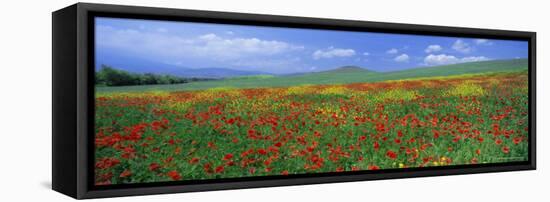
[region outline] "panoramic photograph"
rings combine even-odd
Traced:
[[[311,29],[95,17],[95,122],[94,163],[95,185],[109,185],[267,176],[346,172],[519,162],[528,160],[529,101],[528,94],[528,45],[527,41]]]

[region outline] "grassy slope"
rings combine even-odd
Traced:
[[[117,92],[138,91],[161,90],[165,91],[194,90],[223,87],[244,88],[267,87],[277,87],[292,86],[310,84],[314,85],[319,84],[337,84],[363,82],[372,82],[427,77],[443,76],[495,72],[506,72],[527,70],[528,62],[525,58],[515,60],[505,60],[477,62],[449,65],[432,67],[418,68],[400,71],[380,73],[358,68],[343,68],[330,71],[288,76],[272,77],[265,77],[261,76],[229,79],[212,81],[198,82],[184,84],[164,85],[131,86],[117,87],[98,87],[97,92]]]
[[[528,65],[528,61],[525,59],[518,59],[514,60],[504,60],[492,61],[476,62],[432,67],[421,68],[392,72],[384,73],[386,74],[379,79],[383,80],[392,80],[423,77],[444,76],[466,74],[471,74],[493,72],[505,72],[527,70]]]

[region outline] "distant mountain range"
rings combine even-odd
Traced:
[[[175,71],[171,73],[178,76],[187,77],[210,78],[222,78],[239,77],[243,76],[262,75],[269,75],[271,74],[263,72],[257,71],[249,71],[239,70],[224,68],[210,68],[192,69],[188,68],[184,69],[185,68],[181,68],[176,71]]]
[[[372,71],[365,68],[364,68],[357,66],[344,66],[333,69],[324,71],[322,72],[336,72],[334,73],[341,72],[358,72],[358,71],[362,72],[367,71]]]
[[[269,73],[257,71],[250,71],[216,67],[204,68],[197,69],[197,68],[184,67],[157,62],[145,60],[128,56],[123,56],[117,55],[115,60],[115,57],[108,54],[104,54],[96,57],[96,71],[100,69],[101,65],[105,65],[130,72],[137,73],[144,73],[167,74],[183,77],[212,78],[222,78],[257,75],[270,75]]]
[[[183,77],[189,78],[193,77],[198,78],[226,78],[246,76],[259,75],[271,75],[268,73],[257,71],[251,71],[239,70],[224,68],[215,68],[217,67],[196,69],[167,65],[155,65],[154,69],[132,66],[132,68],[127,68],[123,66],[117,66],[108,64],[104,64],[114,68],[136,73],[145,73],[166,74]]]

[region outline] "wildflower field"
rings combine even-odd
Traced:
[[[469,75],[362,83],[323,85],[304,85],[287,87],[237,88],[212,88],[203,90],[183,91],[103,92],[96,92],[95,139],[95,185],[248,177],[253,176],[282,175],[385,169],[526,161],[528,153],[528,80],[526,72],[510,73]]]

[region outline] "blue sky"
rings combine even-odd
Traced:
[[[241,70],[258,71],[277,74],[284,74],[300,72],[323,71],[347,65],[354,65],[381,72],[421,67],[489,60],[524,58],[528,56],[528,42],[501,40],[410,35],[321,30],[232,25],[142,20],[107,18],[96,18],[96,63],[106,63],[129,69],[136,62],[127,59],[134,58],[138,61],[150,64],[162,64],[185,68],[227,68]]]

